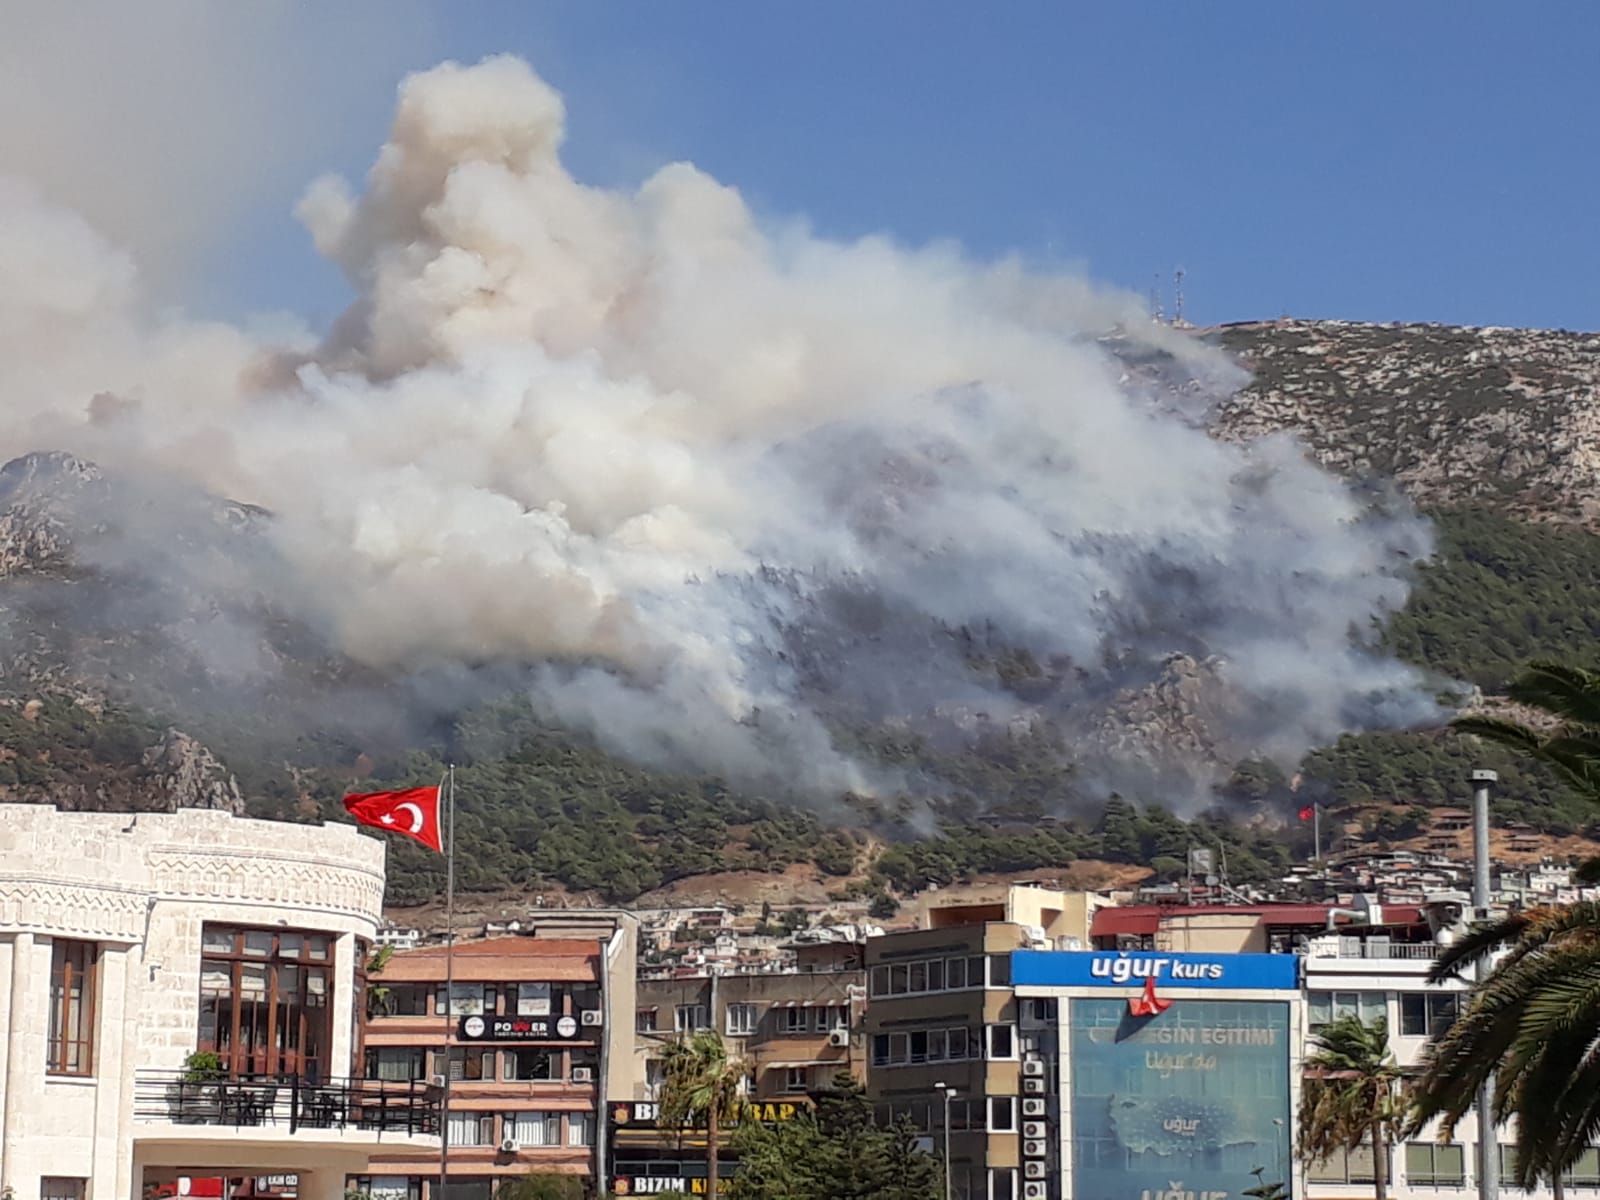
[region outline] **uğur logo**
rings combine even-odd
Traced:
[[[1128,1004],[1130,1015],[1138,1017],[1155,1016],[1167,1010],[1173,1001],[1157,997],[1155,979],[1149,976],[1145,981],[1142,993],[1138,996],[1129,998]]]

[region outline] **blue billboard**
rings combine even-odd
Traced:
[[[1145,1200],[1174,1194],[1202,1200],[1235,1200],[1258,1180],[1251,1172],[1262,1167],[1265,1181],[1291,1183],[1291,1135],[1288,1002],[1181,1000],[1155,1016],[1133,1017],[1126,999],[1072,999],[1068,1004],[1068,1068],[1070,1075],[1073,1196],[1090,1200]]]
[[[1012,955],[1012,983],[1018,987],[1119,987],[1142,986],[1148,978],[1168,987],[1253,990],[1298,990],[1299,956],[1292,954],[1213,954],[1153,951],[1014,951]]]

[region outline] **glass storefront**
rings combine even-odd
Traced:
[[[1265,1181],[1288,1183],[1291,1174],[1289,1042],[1289,1015],[1287,1002],[1182,1000],[1154,1017],[1132,1017],[1126,999],[1073,999],[1069,1005],[1073,1195],[1098,1200],[1146,1200],[1175,1191],[1206,1200],[1233,1200],[1258,1181],[1252,1172],[1260,1166]]]

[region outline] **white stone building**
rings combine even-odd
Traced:
[[[244,820],[218,811],[187,810],[174,814],[71,813],[35,805],[0,805],[0,1006],[7,1035],[0,1043],[0,1185],[20,1200],[123,1200],[187,1177],[295,1176],[300,1200],[332,1200],[343,1195],[347,1176],[363,1173],[378,1147],[437,1148],[438,1095],[423,1087],[356,1081],[365,958],[382,913],[384,845],[352,828]],[[199,1081],[185,1063],[196,1050],[213,1052],[220,1067]]]

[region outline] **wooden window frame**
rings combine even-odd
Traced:
[[[94,1072],[100,954],[99,943],[84,940],[59,938],[53,940],[50,981],[50,1020],[47,1043],[47,1074],[76,1077],[91,1077]],[[82,1036],[75,1036],[71,1021],[72,1009],[72,989],[75,978],[81,980],[81,994],[78,1005],[80,1027],[85,1031]],[[73,1048],[79,1052],[79,1063],[76,1067],[65,1065],[71,1060]]]
[[[227,963],[229,968],[231,1025],[228,1030],[228,1049],[224,1051],[215,1028],[211,1039],[197,1037],[197,1049],[220,1054],[228,1078],[329,1077],[335,1028],[333,998],[336,985],[337,935],[323,931],[282,928],[269,928],[206,922],[202,929],[199,999],[203,1007],[210,992],[205,987],[206,963]],[[246,966],[265,967],[267,987],[262,999],[252,1003],[264,1005],[266,1012],[265,1047],[245,1048],[241,1036],[241,1017],[244,1006],[243,971]],[[299,992],[291,1008],[298,1018],[296,1049],[277,1048],[282,967],[293,967],[300,972]],[[325,982],[321,1005],[310,1005],[309,971],[323,970]],[[320,1054],[309,1054],[306,1048],[317,1010],[321,1012],[322,1045]],[[251,935],[270,937],[270,948],[266,954],[246,953],[246,939]],[[233,946],[227,951],[212,948],[212,942],[220,935],[229,935]],[[283,938],[299,938],[299,954],[284,953]],[[312,955],[312,947],[319,939],[326,950],[322,958]]]

